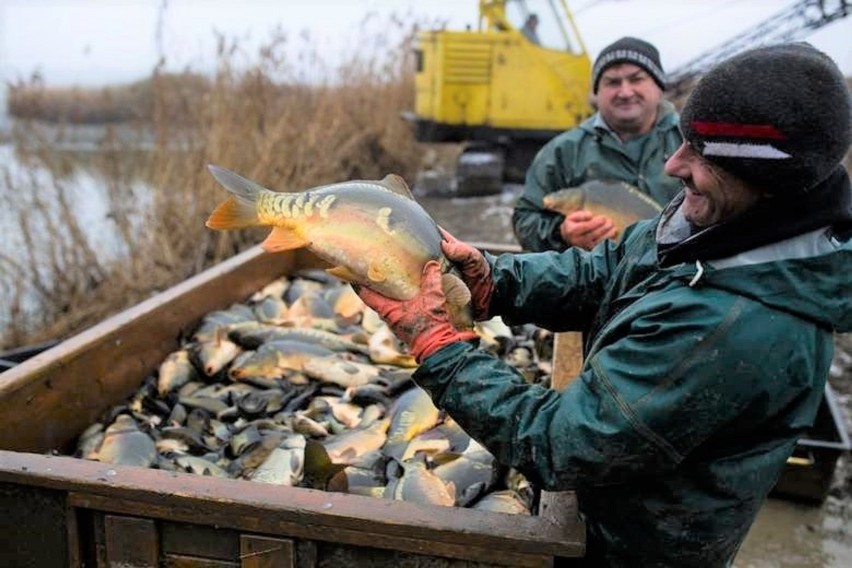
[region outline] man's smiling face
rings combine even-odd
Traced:
[[[655,122],[658,106],[662,97],[662,90],[648,73],[642,68],[630,63],[614,64],[606,69],[599,80],[596,98],[598,108],[607,125],[618,133],[620,137],[627,138],[640,135],[650,131]]]
[[[760,199],[762,192],[714,165],[701,156],[689,142],[684,142],[665,164],[665,171],[668,175],[682,179],[685,186],[685,197],[681,207],[682,212],[688,221],[698,227],[706,227],[729,219],[745,211]]]

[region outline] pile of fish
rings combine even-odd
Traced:
[[[410,501],[530,515],[536,493],[522,474],[502,466],[447,415],[439,410],[410,378],[416,364],[380,318],[359,299],[350,286],[320,270],[309,270],[273,281],[245,302],[205,316],[196,331],[149,376],[125,403],[114,408],[81,435],[74,456],[108,463],[129,465]],[[530,383],[547,384],[550,379],[553,335],[533,326],[510,328],[497,318],[477,325],[481,345],[515,366]]]

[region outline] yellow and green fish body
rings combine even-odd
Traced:
[[[472,323],[462,307],[469,303],[469,292],[457,276],[449,274],[450,264],[443,254],[440,246],[441,236],[436,223],[412,197],[410,191],[402,178],[392,174],[379,181],[357,180],[312,188],[299,193],[282,193],[268,190],[228,170],[214,166],[208,166],[214,177],[233,194],[213,212],[206,225],[213,229],[235,229],[256,226],[272,226],[273,230],[261,246],[269,252],[306,248],[333,266],[327,271],[344,280],[368,287],[390,298],[406,300],[415,296],[419,290],[423,266],[429,259],[441,262],[444,272],[444,290],[456,323],[462,327],[470,327]]]
[[[625,228],[636,221],[653,217],[661,211],[662,207],[650,197],[628,183],[620,181],[591,180],[577,187],[564,188],[544,196],[543,201],[544,207],[567,216],[575,211],[588,210],[594,215],[603,215],[611,219],[619,235],[623,233]]]

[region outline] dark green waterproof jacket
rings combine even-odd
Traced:
[[[598,112],[577,127],[555,137],[540,150],[527,172],[524,191],[515,205],[512,219],[515,236],[524,249],[532,251],[563,250],[568,247],[558,231],[564,215],[543,208],[543,197],[559,189],[578,186],[589,180],[620,180],[635,186],[662,205],[668,203],[680,190],[680,181],[663,173],[664,161],[680,146],[682,138],[678,129],[678,116],[671,104],[665,101],[660,104],[657,120],[652,131],[641,137],[622,143],[612,132],[605,128]]]
[[[767,493],[774,485],[799,436],[814,422],[833,353],[833,331],[852,332],[852,235],[824,226],[768,244],[751,246],[766,239],[754,231],[743,251],[710,261],[682,261],[663,244],[676,233],[678,197],[659,218],[632,225],[619,241],[603,243],[590,252],[574,248],[564,252],[491,256],[495,290],[490,310],[510,324],[533,323],[553,331],[585,331],[585,362],[579,377],[562,393],[527,383],[507,364],[466,342],[452,343],[426,359],[413,376],[434,401],[505,464],[519,468],[534,483],[547,490],[575,490],[588,528],[588,555],[604,566],[723,566],[733,558]],[[710,230],[710,249],[720,241]],[[742,235],[743,227],[732,227],[731,234]],[[852,219],[848,196],[844,206]]]

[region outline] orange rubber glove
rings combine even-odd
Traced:
[[[451,324],[449,314],[446,309],[446,299],[442,287],[442,276],[439,263],[432,259],[424,265],[423,275],[419,294],[410,300],[401,301],[388,298],[365,287],[355,286],[355,291],[367,305],[377,312],[399,339],[408,345],[409,351],[418,363],[448,344],[460,341],[467,341],[479,338],[474,331],[459,331]]]
[[[589,250],[607,238],[613,238],[617,237],[617,231],[611,219],[602,215],[595,216],[587,210],[582,210],[569,213],[560,226],[560,232],[563,239],[567,244]]]
[[[444,239],[441,243],[442,249],[446,257],[455,264],[461,273],[461,278],[471,293],[471,300],[472,316],[475,321],[484,321],[489,319],[490,303],[494,288],[490,265],[481,252],[475,248],[458,240],[442,228],[439,228]]]

